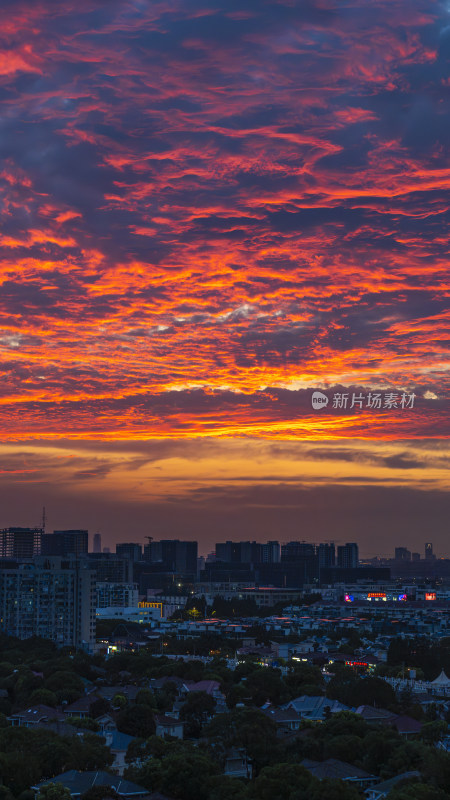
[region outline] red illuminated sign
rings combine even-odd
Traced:
[[[428,601],[435,601],[436,599],[436,593],[434,592],[427,592],[429,593],[425,593],[425,600]]]

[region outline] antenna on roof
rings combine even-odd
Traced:
[[[42,511],[42,526],[41,526],[44,532],[45,531],[46,525],[46,510],[45,506],[43,506]]]

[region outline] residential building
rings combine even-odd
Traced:
[[[0,632],[22,639],[38,636],[52,640],[59,646],[71,646],[92,652],[95,641],[95,573],[87,568],[78,560],[66,560],[56,557],[36,557],[33,562],[18,564],[13,567],[0,568]]]
[[[144,548],[144,559],[152,564],[159,564],[167,571],[169,571],[196,576],[197,570],[198,545],[197,541],[183,541],[174,539],[170,540],[150,541]]]
[[[337,547],[337,564],[339,568],[353,569],[358,567],[359,555],[358,545],[355,543],[347,543],[344,545]]]
[[[128,607],[137,606],[139,601],[139,597],[137,584],[117,582],[112,583],[104,582],[96,582],[96,609],[119,606],[122,607]]]
[[[43,781],[31,787],[38,795],[40,790],[49,783],[55,784],[59,784],[68,789],[72,798],[76,800],[93,788],[104,787],[108,787],[114,790],[117,795],[125,800],[137,798],[144,798],[149,796],[148,790],[125,779],[119,775],[111,774],[101,770],[83,771],[70,770],[55,777]]]
[[[88,553],[88,531],[83,529],[72,529],[68,530],[56,530],[51,534],[42,533],[41,554],[45,556],[57,556],[66,557],[70,555],[77,557]]]
[[[122,558],[128,558],[133,561],[140,561],[142,558],[142,545],[137,543],[129,542],[125,542],[116,544],[116,555]]]
[[[10,527],[0,530],[0,558],[11,558],[25,560],[31,559],[35,556],[40,554],[41,550],[41,540],[44,532],[43,528],[37,527],[32,528]]]
[[[290,562],[300,560],[309,557],[315,557],[315,548],[314,544],[302,541],[291,541],[281,545],[281,562]]]
[[[280,563],[280,545],[278,541],[269,541],[261,545],[261,563]]]

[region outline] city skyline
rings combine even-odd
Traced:
[[[234,535],[239,539],[294,539],[302,531],[320,531],[337,541],[358,541],[363,554],[387,553],[395,540],[417,551],[428,538],[439,552],[446,552],[449,530],[448,233],[450,173],[448,165],[448,7],[442,2],[387,0],[374,4],[327,0],[210,1],[162,0],[156,4],[127,0],[66,2],[5,0],[7,22],[0,34],[2,205],[0,320],[0,495],[5,526],[38,524],[42,505],[47,506],[50,527],[100,530],[105,547],[138,529],[163,537],[196,538],[206,553],[212,542]]]
[[[103,547],[102,536],[99,531],[92,533],[85,529],[76,529],[70,528],[50,530],[44,525],[28,527],[19,525],[0,527],[0,556],[4,558],[32,558],[36,555],[62,556],[68,554],[77,557],[83,554],[115,554],[136,560],[156,560],[150,554],[152,546],[158,548],[161,544],[184,543],[199,545],[197,539],[190,540],[177,537],[150,536],[138,537],[133,540],[120,538],[115,542]],[[311,548],[318,554],[323,550],[333,549],[335,557],[339,560],[339,550],[356,547],[356,560],[358,560],[359,543],[333,539],[317,538],[275,539],[228,539],[223,542],[214,541],[213,550],[198,552],[198,556],[204,558],[212,556],[218,560],[230,561],[235,560],[252,561],[254,557],[239,555],[225,557],[229,545],[262,546],[262,551],[256,556],[257,560],[275,562],[288,559],[289,546],[300,545],[300,549]],[[445,559],[450,557],[450,553],[441,552],[436,553],[433,542],[428,540],[422,543],[421,549],[415,550],[406,543],[395,542],[390,553],[377,552],[376,556],[382,559],[397,559],[411,561]],[[359,553],[360,560],[368,559],[373,553]],[[43,509],[43,523],[47,517]],[[264,546],[269,548],[263,556]],[[275,556],[275,545],[279,555]]]

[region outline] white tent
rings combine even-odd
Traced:
[[[447,676],[443,668],[440,674],[435,680],[431,682],[430,686],[435,686],[450,687],[450,680]]]

